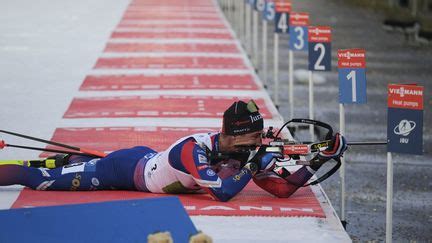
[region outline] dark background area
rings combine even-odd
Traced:
[[[316,73],[326,81],[315,85],[315,118],[333,125],[335,130],[339,130],[338,80],[336,55],[338,49],[361,48],[366,49],[367,105],[345,105],[346,136],[349,141],[387,141],[387,84],[392,83],[415,83],[424,86],[424,125],[423,129],[424,155],[393,154],[394,170],[393,239],[398,242],[429,241],[432,237],[431,227],[432,219],[432,209],[430,205],[432,182],[432,137],[430,125],[432,121],[431,109],[432,77],[432,43],[417,42],[413,36],[407,36],[400,30],[387,30],[382,26],[386,20],[393,19],[403,22],[415,20],[421,22],[422,29],[428,29],[430,24],[431,6],[430,1],[418,1],[418,10],[413,16],[411,9],[412,1],[393,1],[394,7],[389,6],[390,1],[378,0],[293,0],[293,12],[310,12],[310,25],[332,26],[332,71]],[[385,146],[352,146],[346,153],[346,209],[347,231],[354,241],[385,241],[387,152]],[[288,35],[281,35],[279,39],[279,49],[280,111],[285,120],[289,120],[288,85]],[[295,75],[294,100],[295,100],[294,117],[308,118],[308,89],[307,76]],[[340,177],[338,172],[321,184],[338,214],[340,209]],[[268,68],[270,76],[267,81],[269,94],[273,95],[273,71],[273,38],[274,22],[268,24]],[[307,53],[294,52],[294,70],[297,75],[300,69],[306,70],[308,61]],[[261,40],[261,18],[260,20],[259,39]],[[258,69],[258,74],[262,77],[262,73]]]

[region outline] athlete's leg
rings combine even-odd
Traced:
[[[20,166],[21,165],[0,165],[0,186],[5,186],[18,184],[21,185],[36,189],[44,180],[42,175],[42,171],[36,168]]]
[[[30,188],[40,190],[93,190],[116,189],[135,190],[133,179],[134,170],[138,161],[148,153],[154,153],[155,151],[146,147],[136,147],[129,149],[125,149],[116,151],[101,159],[95,159],[88,157],[80,157],[71,159],[71,164],[61,167],[53,169],[35,168],[12,165],[4,165],[0,166],[0,186],[18,184],[30,187]]]
[[[94,161],[92,157],[81,157],[75,159],[73,164],[54,169],[26,167],[17,165],[0,165],[0,186],[12,185],[17,184],[29,187],[38,190],[88,190],[95,189],[93,184],[99,184],[94,179],[92,185],[92,179],[95,174],[94,163],[91,161]]]

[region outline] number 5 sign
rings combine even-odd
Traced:
[[[290,37],[289,42],[289,46],[291,50],[302,51],[307,51],[308,49],[308,32],[309,18],[309,14],[307,13],[291,13],[290,16],[290,26],[289,35]]]
[[[265,8],[263,12],[263,18],[267,21],[273,21],[275,17],[275,6],[273,0],[266,0],[265,3]]]
[[[365,51],[364,49],[349,49],[345,50],[338,50],[338,58],[339,80],[339,103],[353,103],[362,104],[366,103],[367,97],[366,92]]]
[[[331,28],[327,26],[311,26],[308,28],[309,52],[309,70],[314,71],[331,71]]]
[[[275,32],[278,33],[289,33],[289,14],[291,10],[291,2],[287,0],[283,1],[279,0],[275,2],[275,9],[276,13],[275,18]]]

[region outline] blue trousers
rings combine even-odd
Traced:
[[[142,146],[139,146],[128,149],[124,149],[113,152],[103,158],[98,158],[83,156],[72,156],[69,165],[53,169],[26,167],[15,165],[0,165],[0,186],[19,184],[35,189],[40,190],[106,190],[110,189],[125,190],[136,190],[134,183],[134,172],[136,165],[141,158],[150,153],[157,153],[153,149]]]

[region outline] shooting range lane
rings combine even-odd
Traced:
[[[146,43],[148,44],[140,43],[113,43],[109,42],[105,48],[105,52],[174,52],[187,53],[191,52],[220,53],[239,53],[238,47],[234,44],[206,44],[194,43],[172,44],[168,44],[152,43],[154,44]]]
[[[232,57],[234,58],[214,57],[110,57],[102,57],[96,62],[95,68],[99,69],[116,68],[128,68],[132,69],[143,68],[175,68],[206,69],[210,68],[217,69],[245,69],[246,67],[244,63],[242,58]]]
[[[224,110],[232,104],[233,100],[237,99],[236,97],[212,96],[158,95],[150,95],[146,96],[130,96],[75,98],[63,118],[114,117],[182,117],[211,118],[220,119],[223,115]],[[265,105],[265,102],[261,99],[257,99],[256,101],[264,118],[271,119],[272,117]]]
[[[183,135],[209,130],[219,130],[222,113],[233,100],[255,98],[268,124],[281,125],[282,119],[261,84],[246,56],[214,1],[184,0],[150,1],[138,0],[132,1],[107,43],[93,70],[89,70],[78,93],[73,94],[74,97],[54,133],[52,139],[94,149],[111,150],[139,145],[148,145],[160,150]],[[218,239],[233,239],[229,222],[240,225],[244,233],[240,237],[247,239],[252,236],[258,241],[269,239],[287,239],[286,231],[290,225],[299,225],[295,230],[310,229],[321,229],[335,233],[321,238],[345,237],[336,226],[337,218],[319,186],[301,189],[291,197],[286,199],[275,198],[250,183],[244,191],[230,202],[222,204],[214,201],[207,195],[179,195],[190,215],[213,215],[209,218],[193,217],[199,227]],[[39,206],[166,196],[164,195],[125,191],[77,192],[44,192],[25,189],[20,194],[12,207]],[[284,217],[283,222],[266,217],[256,217],[252,222],[263,222],[267,227],[264,231],[276,233],[256,232],[256,227],[250,227],[248,217],[225,217],[225,225],[216,225],[217,215],[268,216]],[[148,9],[152,9],[165,18],[149,15]],[[230,227],[224,234],[214,234],[225,227]],[[206,28],[213,28],[212,32],[202,30]],[[217,51],[215,57],[209,56]],[[151,52],[158,53],[152,57]]]
[[[192,195],[188,194],[178,195],[179,198],[189,215],[229,216],[261,216],[284,217],[308,217],[325,218],[324,212],[310,187],[299,189],[289,200],[282,198],[276,198],[261,189],[253,183],[249,183],[245,189],[238,195],[228,202],[221,202],[215,201],[206,194]],[[48,191],[42,193],[29,189],[24,189],[11,208],[21,208],[43,206],[49,206],[73,204],[110,201],[165,197],[170,195],[164,194],[160,194],[129,191],[103,191],[81,192],[77,191],[72,193],[63,191],[58,192]]]
[[[52,140],[68,144],[73,144],[80,147],[92,148],[100,151],[109,152],[120,149],[140,145],[149,146],[157,151],[161,151],[167,148],[176,140],[191,134],[212,131],[217,132],[219,129],[208,127],[196,127],[192,128],[188,127],[175,127],[153,126],[131,127],[123,126],[121,127],[75,127],[57,128],[54,133]],[[41,157],[46,157],[47,153],[43,153]]]
[[[190,14],[185,10],[175,13],[175,4],[160,13],[168,19],[181,19],[183,25],[191,25],[191,23],[217,24],[220,28],[207,30],[203,28],[184,26],[173,32],[166,20],[161,20],[140,9],[136,4],[131,4],[132,11],[127,11],[119,25],[127,23],[136,25],[118,27],[107,44],[103,56],[97,62],[94,69],[113,69],[113,73],[108,75],[90,75],[85,78],[80,91],[102,92],[92,97],[92,92],[84,92],[86,97],[75,97],[64,115],[64,119],[75,118],[85,118],[79,127],[60,127],[55,130],[52,140],[109,152],[117,149],[139,145],[146,145],[158,150],[163,150],[178,138],[194,133],[208,131],[218,131],[213,122],[207,127],[129,126],[107,126],[102,120],[98,126],[90,127],[85,126],[86,122],[94,118],[105,118],[111,120],[122,118],[199,118],[208,118],[220,121],[224,111],[234,100],[254,98],[261,109],[264,118],[273,122],[280,120],[275,109],[236,42],[218,42],[216,35],[226,35],[233,41],[231,33],[219,15],[210,15],[202,18],[203,14]],[[232,204],[233,210],[213,209],[205,215],[238,215],[301,216],[324,217],[320,204],[310,189],[302,189],[297,196],[289,199],[277,199],[251,184],[236,200],[241,204]],[[151,198],[152,194],[145,196],[135,192],[98,192],[101,196],[94,195],[89,198],[85,192],[75,194],[51,192],[52,197],[45,193],[29,190],[23,190],[13,207],[57,205],[71,203],[112,200],[129,198],[128,194]],[[217,75],[210,73],[185,74],[181,69],[202,68],[211,69],[227,68],[231,71],[242,70],[240,74],[226,74],[222,71]],[[172,72],[168,74],[148,74],[145,70],[137,74],[123,74],[121,68],[168,68]],[[216,203],[207,196],[197,196],[198,202],[194,202],[194,197],[190,196],[181,200],[199,209]],[[217,89],[210,95],[181,95],[175,89],[195,89],[197,94],[209,93],[205,90]],[[211,57],[208,51],[239,55],[234,57]],[[151,56],[134,57],[130,54],[139,53],[156,52],[159,56]],[[253,91],[249,96],[233,96],[236,89],[242,92]],[[129,95],[131,90],[142,90],[144,95]],[[198,57],[177,55],[190,52]],[[210,41],[200,40],[201,36],[217,40]],[[158,95],[162,90],[172,91],[171,93]],[[148,94],[147,90],[155,90],[158,94]],[[110,96],[105,96],[103,90],[110,91]],[[191,210],[192,214],[203,214],[196,210]],[[159,38],[165,39],[165,43],[158,43]],[[117,40],[115,34],[125,35]],[[255,209],[242,210],[242,208],[254,207]],[[97,119],[89,124],[99,124]],[[111,54],[116,54],[116,57],[105,57]],[[45,199],[37,201],[38,195]],[[142,44],[142,40],[151,42]],[[211,7],[216,8],[210,0]],[[47,156],[48,152],[40,155]],[[266,202],[267,207],[261,203]]]
[[[88,75],[79,89],[82,91],[111,90],[154,90],[177,89],[229,89],[252,90],[257,90],[258,88],[257,84],[253,81],[253,76],[249,74],[239,75],[207,75],[195,74],[147,75],[130,75]]]

